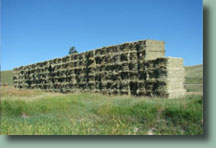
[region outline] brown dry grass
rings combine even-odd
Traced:
[[[2,87],[0,88],[1,96],[2,97],[9,96],[24,97],[29,97],[37,95],[42,93],[43,92],[33,90],[25,89],[17,89],[11,86],[6,86],[8,87]]]
[[[58,96],[63,95],[65,94],[47,92],[39,90],[31,89],[33,90],[27,89],[22,89],[14,88],[13,86],[9,86],[7,87],[0,87],[1,99],[2,100],[8,99],[13,100],[15,99],[28,101],[32,101],[36,99],[45,99],[43,98]]]

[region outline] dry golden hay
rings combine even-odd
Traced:
[[[104,94],[116,94],[139,95],[170,97],[174,97],[184,95],[185,91],[183,86],[184,78],[183,58],[164,57],[165,53],[164,47],[165,43],[163,41],[147,40],[142,40],[144,41],[131,42],[113,46],[104,47],[99,49],[93,50],[78,54],[74,54],[60,58],[56,58],[54,59],[16,68],[14,68],[13,73],[14,86],[19,88],[42,89],[49,91],[60,92],[91,91],[96,92],[100,92]]]

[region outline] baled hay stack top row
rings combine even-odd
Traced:
[[[77,92],[75,91],[99,92],[104,94],[123,95],[129,95],[174,98],[184,96],[185,92],[184,85],[184,74],[183,59],[179,58],[165,57],[165,44],[163,41],[149,40],[142,40],[140,41],[132,42],[111,46],[101,48],[77,54],[68,55],[62,58],[58,58],[42,62],[13,69],[13,74],[14,86],[18,88],[40,89],[57,92]]]

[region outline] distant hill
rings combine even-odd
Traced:
[[[13,83],[13,75],[12,70],[7,70],[9,71],[1,71],[1,84],[7,83],[8,85],[12,85]]]
[[[194,66],[185,66],[185,87],[187,90],[188,91],[198,92],[202,91],[203,85],[202,86],[203,80],[203,65],[196,65]],[[1,74],[1,82],[4,83],[8,83],[6,84],[12,85],[13,83],[12,77],[13,78],[12,70],[7,70],[9,71],[2,71]]]
[[[203,65],[196,65],[194,66],[186,66],[185,69],[186,74],[185,76],[186,80],[185,83],[196,84],[202,84],[203,82]]]
[[[185,69],[185,87],[188,92],[203,92],[203,65],[196,65],[194,66],[186,66]]]

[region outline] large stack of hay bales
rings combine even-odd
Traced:
[[[14,86],[19,88],[44,89],[49,91],[62,92],[86,91],[99,92],[105,94],[114,94],[139,95],[169,97],[176,97],[184,95],[185,90],[183,86],[184,76],[183,59],[175,58],[169,58],[165,57],[165,51],[164,47],[165,43],[163,41],[147,40],[142,40],[144,41],[131,42],[118,45],[105,47],[98,49],[78,54],[73,54],[62,58],[58,58],[26,66],[22,66],[13,70],[14,74]]]
[[[139,73],[143,76],[145,76],[145,81],[140,81],[138,91],[139,96],[140,95],[153,96],[158,96],[172,98],[184,96],[185,92],[184,85],[184,74],[183,59],[179,58],[167,57],[163,57],[152,60],[148,60],[150,61],[143,63],[142,68]],[[140,73],[145,73],[143,74]]]

